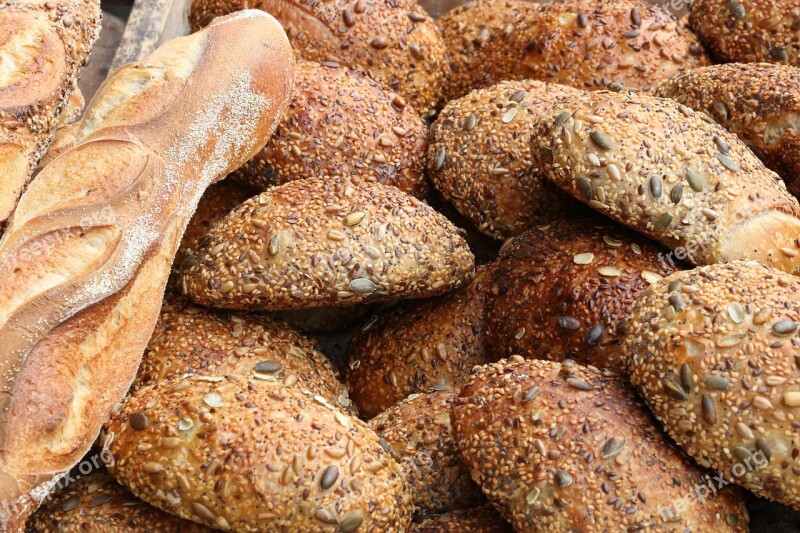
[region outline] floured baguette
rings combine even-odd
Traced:
[[[217,21],[200,33],[169,42],[146,59],[119,69],[105,82],[76,128],[76,145],[45,167],[28,187],[0,244],[0,335],[4,348],[0,362],[0,503],[9,510],[0,520],[0,529],[16,529],[56,480],[85,454],[116,403],[130,386],[159,312],[170,265],[185,226],[205,188],[252,157],[266,142],[287,108],[294,80],[294,63],[288,40],[275,19],[261,12],[246,11]]]
[[[101,15],[100,0],[4,0],[0,4],[0,223],[4,223],[12,213],[19,197],[47,147],[75,88],[79,71],[87,60],[92,45],[99,34]]]

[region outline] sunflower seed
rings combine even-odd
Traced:
[[[439,147],[435,155],[433,165],[433,170],[437,171],[441,170],[444,166],[446,158],[447,153],[446,148],[442,146],[443,147]]]
[[[796,331],[797,329],[797,325],[794,321],[788,320],[781,320],[772,325],[772,331],[777,335],[787,335]]]
[[[681,385],[677,383],[673,380],[666,377],[661,379],[662,386],[665,392],[671,397],[679,401],[684,401],[688,399],[688,396]]]
[[[681,383],[683,388],[687,393],[691,391],[693,383],[693,378],[692,374],[691,369],[688,364],[684,363],[680,366],[680,371]]]
[[[350,289],[354,292],[358,294],[371,294],[377,290],[377,285],[369,279],[365,278],[358,278],[351,281],[349,285]]]
[[[569,118],[571,116],[571,112],[569,111],[562,111],[556,118],[554,121],[554,126],[560,126],[564,124]]]
[[[254,371],[261,373],[271,374],[280,371],[282,367],[281,363],[271,360],[266,360],[257,363],[253,368]]]
[[[758,437],[756,440],[756,447],[766,458],[769,462],[771,458],[771,448],[767,440],[763,437]]]
[[[370,42],[370,46],[376,49],[384,49],[388,47],[389,43],[387,36],[379,36],[374,38]]]
[[[589,383],[582,379],[576,378],[567,378],[567,384],[579,390],[586,391],[593,390],[593,387]]]
[[[590,134],[590,138],[595,145],[604,150],[609,150],[613,147],[613,143],[611,139],[600,132],[594,129]]]
[[[657,175],[653,175],[650,179],[649,184],[650,191],[652,196],[655,200],[659,200],[662,195],[663,189],[661,178]]]
[[[356,511],[348,514],[339,522],[339,529],[340,533],[353,533],[358,530],[363,523],[363,516],[360,511]]]
[[[728,117],[728,110],[727,106],[724,102],[718,101],[713,104],[712,109],[715,115],[722,121],[727,121]]]
[[[109,493],[106,493],[95,496],[87,503],[87,507],[91,508],[99,506],[104,504],[108,502],[113,498],[113,494]]]
[[[224,403],[222,397],[218,393],[214,392],[210,392],[203,396],[204,403],[210,407],[215,408],[223,407]]]
[[[716,424],[717,420],[717,415],[715,406],[712,399],[708,395],[704,394],[701,397],[701,408],[704,420],[706,421],[706,423],[712,426]]]
[[[365,213],[360,211],[359,211],[348,214],[344,221],[346,226],[354,226],[360,223],[365,217]]]
[[[584,176],[580,176],[577,181],[577,185],[578,191],[585,200],[591,200],[594,194],[593,190],[593,186],[591,182],[588,178]]]
[[[602,451],[603,458],[610,458],[616,455],[624,448],[625,442],[624,438],[620,439],[613,437],[604,444]]]
[[[576,254],[573,258],[573,262],[578,265],[586,265],[591,263],[594,259],[594,254],[588,252],[584,253]]]
[[[736,427],[737,433],[743,438],[748,440],[753,439],[754,436],[751,429],[745,424],[741,422],[737,422]]]
[[[745,313],[744,307],[740,303],[736,302],[731,302],[728,307],[728,313],[730,317],[733,322],[738,324],[744,321]]]
[[[517,113],[517,106],[513,106],[508,109],[503,113],[502,121],[505,125],[513,121]]]
[[[572,317],[558,317],[558,323],[559,327],[565,330],[572,331],[578,330],[580,328],[580,324],[578,320]]]
[[[673,188],[670,195],[672,202],[676,204],[680,202],[683,192],[683,182],[678,182]]]
[[[789,391],[784,393],[783,400],[784,404],[790,407],[800,407],[800,391]]]
[[[680,293],[674,292],[669,296],[669,302],[674,309],[679,312],[683,311],[686,307],[685,303]]]
[[[339,474],[339,468],[335,465],[329,465],[324,471],[321,478],[320,482],[320,486],[322,490],[326,490],[332,487],[338,478]]]
[[[650,284],[654,284],[662,280],[663,278],[662,276],[656,273],[646,270],[641,273],[641,277]]]
[[[604,332],[604,328],[601,324],[597,324],[589,330],[584,338],[584,343],[588,345],[593,345],[597,343],[601,338]]]
[[[729,154],[730,148],[726,141],[721,137],[721,136],[717,135],[714,137],[714,141],[721,153],[725,154]]]
[[[532,386],[526,390],[523,394],[522,399],[523,402],[527,402],[532,400],[538,395],[540,391],[540,387],[536,386]]]
[[[716,152],[716,156],[718,159],[725,167],[734,172],[738,171],[741,167],[736,162],[727,155],[720,152]]]
[[[183,418],[179,420],[178,425],[178,429],[182,431],[186,431],[190,430],[193,426],[193,422],[191,419],[187,418]]]
[[[280,238],[276,235],[271,238],[268,245],[268,253],[272,256],[277,256],[280,251]]]

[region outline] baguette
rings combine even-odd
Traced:
[[[656,240],[673,251],[666,256],[669,261],[686,260],[697,265],[718,263],[741,259],[753,259],[791,273],[800,271],[800,206],[778,175],[771,171],[735,136],[716,124],[708,117],[676,102],[642,93],[597,91],[584,97],[565,99],[541,117],[532,135],[532,156],[551,181],[594,209]]]
[[[57,128],[76,84],[80,69],[88,59],[92,45],[99,34],[101,15],[99,0],[4,0],[0,7],[0,126],[0,225],[6,222]]]
[[[0,528],[15,529],[58,478],[85,454],[115,405],[129,388],[158,315],[170,265],[185,227],[204,189],[251,157],[266,142],[288,104],[293,83],[294,59],[284,32],[273,18],[255,10],[220,20],[199,34],[171,41],[140,62],[120,68],[103,84],[77,128],[77,144],[42,169],[23,195],[0,246],[0,334],[5,348],[0,363],[0,502],[9,511],[0,518]]]

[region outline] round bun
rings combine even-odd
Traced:
[[[789,64],[800,66],[800,41],[798,37],[797,19],[800,15],[800,4],[795,0],[694,0],[691,4],[689,22],[691,27],[711,53],[724,62],[768,62]]]
[[[748,514],[735,489],[728,486],[703,500],[690,497],[705,473],[669,444],[631,389],[620,379],[591,367],[582,367],[571,361],[563,363],[539,360],[524,360],[518,356],[478,369],[471,380],[464,386],[451,412],[455,439],[475,481],[517,531],[611,531],[664,530],[666,521],[671,531],[748,531]]]
[[[796,437],[800,423],[800,388],[798,324],[800,320],[800,279],[753,262],[738,262],[725,265],[715,265],[678,273],[656,284],[646,292],[632,312],[624,348],[629,355],[630,378],[666,430],[685,451],[698,461],[761,496],[800,509],[800,445]]]
[[[473,482],[467,469],[462,463],[452,435],[450,412],[457,393],[451,391],[433,391],[413,395],[372,419],[368,424],[388,445],[391,454],[400,465],[409,483],[417,516],[426,516],[475,506],[485,501],[479,487]]]
[[[389,2],[367,2],[363,0],[336,0],[325,2],[310,0],[194,0],[188,20],[193,31],[205,26],[215,17],[247,8],[263,10],[273,15],[283,26],[294,50],[303,58],[324,63],[336,63],[369,73],[371,77],[404,97],[398,99],[395,105],[403,108],[406,99],[423,115],[433,113],[441,98],[442,86],[449,70],[445,57],[445,46],[439,29],[423,8],[414,0],[393,0]]]
[[[410,394],[427,390],[433,387],[446,389],[457,388],[459,383],[468,376],[472,367],[486,362],[484,311],[488,288],[488,267],[479,268],[476,275],[466,287],[442,297],[423,302],[409,302],[368,323],[353,336],[348,344],[348,360],[345,370],[347,383],[352,399],[363,416],[370,418],[399,402]]]
[[[779,176],[770,170],[737,138],[705,115],[669,99],[658,98],[644,93],[597,91],[563,100],[541,116],[532,135],[532,155],[548,178],[564,190],[603,214],[655,239],[672,250],[670,257],[698,264],[710,264],[741,259],[754,259],[789,272],[800,270],[800,204],[787,190]]]
[[[277,312],[273,313],[274,316],[297,330],[310,335],[328,334],[335,333],[348,327],[363,319],[369,313],[371,306],[367,305],[358,305],[343,307],[325,307]]]
[[[195,254],[187,255],[182,264],[182,286],[195,302],[214,307],[255,310],[283,310],[353,304],[370,301],[431,296],[444,293],[459,286],[473,273],[474,259],[466,242],[454,225],[427,205],[393,187],[371,182],[332,177],[297,180],[268,190],[244,203],[214,225]]]
[[[550,225],[531,229],[505,244],[493,272],[492,293],[497,295],[490,300],[486,313],[487,345],[491,347],[495,359],[516,354],[524,357],[558,361],[572,359],[580,363],[621,372],[622,366],[620,345],[626,320],[638,296],[652,283],[673,272],[674,268],[660,254],[660,249],[647,239],[598,218],[592,217],[581,220],[559,220]]]
[[[238,376],[199,375],[169,380],[135,392],[105,427],[115,463],[110,472],[141,499],[179,516],[211,527],[241,531],[324,531],[336,525],[342,533],[369,530],[404,533],[410,523],[413,506],[406,481],[399,466],[381,446],[378,436],[359,420],[345,415],[316,394]]]
[[[489,88],[477,90],[447,104],[431,128],[431,139],[428,155],[428,169],[431,180],[438,191],[484,233],[498,239],[514,236],[534,224],[544,223],[559,215],[566,215],[581,209],[579,204],[552,185],[533,167],[530,155],[530,134],[537,117],[561,98],[580,95],[582,91],[564,86],[537,81],[525,80],[502,82]]]
[[[482,507],[455,511],[426,519],[412,525],[408,533],[513,533],[511,526],[495,511],[489,505]]]
[[[83,476],[65,488],[53,493],[27,521],[25,530],[29,533],[85,533],[91,531],[122,533],[156,532],[161,533],[211,533],[211,529],[168,514],[143,502],[126,491],[105,471],[98,471],[87,476]]]
[[[445,89],[448,99],[455,99],[476,88],[487,87],[504,80],[515,79],[536,79],[589,90],[604,88],[615,81],[630,89],[647,89],[657,81],[679,72],[710,63],[696,37],[668,11],[643,0],[565,0],[557,2],[538,3],[513,0],[476,0],[451,10],[439,20],[452,72]]]
[[[294,385],[324,397],[330,403],[355,414],[345,388],[329,360],[307,339],[285,324],[263,316],[251,315],[227,314],[192,305],[183,298],[166,300],[137,374],[134,389],[159,383],[170,377],[199,372],[217,375],[240,375],[273,384]]]
[[[296,70],[296,82],[291,105],[274,135],[259,154],[233,174],[236,179],[251,184],[260,189],[298,179],[331,175],[353,176],[394,186],[405,192],[421,198],[426,197],[428,190],[424,174],[427,143],[427,126],[410,105],[399,108],[393,103],[397,96],[363,73],[333,64],[299,61]]]
[[[800,195],[800,129],[800,90],[800,69],[790,66],[762,63],[754,64],[739,64],[717,65],[695,69],[661,82],[653,91],[658,96],[671,98],[695,110],[706,113],[729,131],[735,134],[760,156],[767,166],[779,174],[795,196]]]

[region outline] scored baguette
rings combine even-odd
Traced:
[[[0,224],[4,223],[12,213],[19,197],[46,149],[74,90],[80,69],[85,63],[100,29],[101,13],[99,0],[13,0],[1,2],[0,8],[0,117]]]
[[[183,231],[204,189],[252,157],[265,143],[286,111],[294,81],[294,61],[286,35],[273,17],[261,12],[247,11],[217,21],[202,32],[167,43],[143,61],[120,68],[103,85],[76,128],[76,145],[55,159],[37,175],[21,199],[0,246],[0,336],[5,347],[0,362],[0,503],[7,512],[0,516],[0,529],[16,530],[58,477],[80,460],[131,383],[156,320],[171,262]]]

